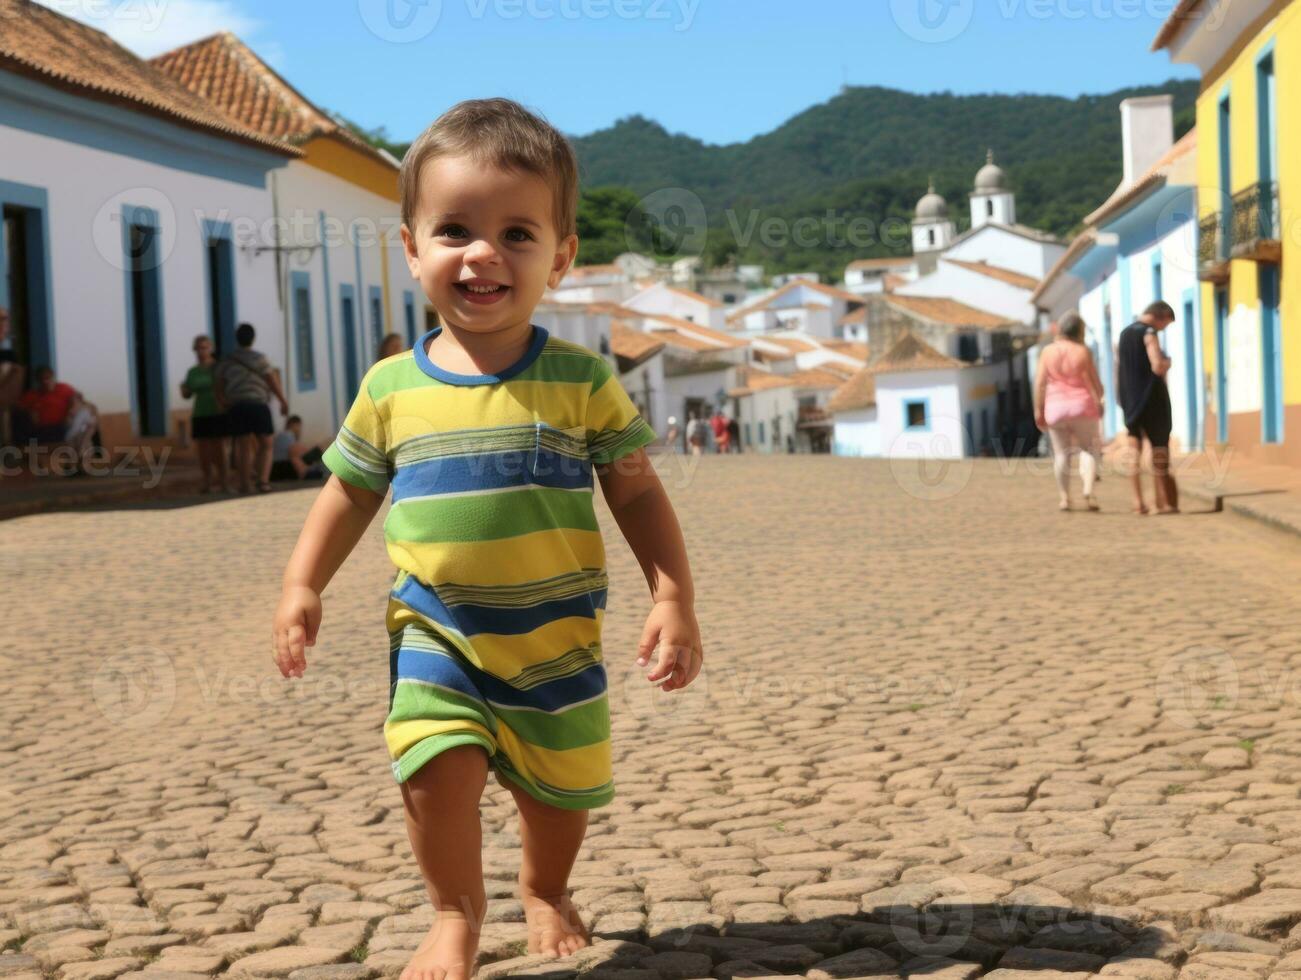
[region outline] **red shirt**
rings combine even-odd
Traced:
[[[28,390],[21,395],[18,403],[20,407],[30,410],[34,409],[36,414],[36,425],[47,426],[63,423],[67,420],[71,403],[76,395],[76,390],[66,383],[58,382],[48,392],[42,389]]]
[[[720,414],[712,417],[711,422],[711,427],[714,434],[717,439],[721,439],[726,435],[728,427],[727,419]]]

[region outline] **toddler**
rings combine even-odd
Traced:
[[[646,576],[653,603],[636,653],[649,681],[671,692],[693,682],[703,658],[686,549],[676,516],[643,447],[656,439],[603,357],[550,334],[530,319],[546,288],[559,284],[576,256],[577,167],[572,149],[561,133],[511,100],[463,102],[442,115],[408,150],[400,174],[403,247],[409,270],[439,314],[439,324],[410,349],[381,359],[367,371],[341,429],[321,459],[332,473],[312,506],[286,569],[273,627],[274,657],[284,677],[302,677],[322,616],[321,594],[392,490],[384,527],[387,550],[397,569],[386,610],[391,686],[384,736],[404,804],[409,837],[435,911],[433,926],[402,975],[403,980],[460,980],[472,972],[485,910],[479,806],[489,767],[512,794],[519,810],[522,859],[518,887],[527,922],[529,951],[563,957],[590,943],[586,928],[570,902],[568,878],[586,830],[588,811],[613,799],[607,681],[600,635],[608,591],[603,543],[594,511],[594,478]]]

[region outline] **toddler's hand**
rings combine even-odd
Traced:
[[[699,673],[704,660],[699,627],[691,607],[673,599],[655,603],[647,619],[638,650],[637,665],[646,666],[653,652],[658,651],[657,662],[647,675],[648,682],[657,683],[663,680],[662,690],[668,691],[686,687]]]
[[[273,655],[283,677],[301,677],[306,667],[305,646],[314,646],[322,614],[320,597],[315,591],[305,586],[292,586],[284,590],[276,610],[273,622]]]

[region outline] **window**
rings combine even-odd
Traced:
[[[409,290],[404,292],[404,307],[405,321],[408,343],[408,347],[414,347],[416,340],[416,328],[414,294]]]
[[[314,389],[316,384],[311,306],[310,273],[297,271],[292,273],[292,284],[294,339],[298,386],[300,391],[309,391]]]
[[[974,362],[980,359],[980,351],[979,338],[973,334],[963,334],[958,337],[957,353],[958,359],[968,362]]]
[[[743,425],[744,441],[744,445],[752,445],[751,432],[751,424],[747,421]]]
[[[380,287],[371,286],[369,299],[371,322],[375,355],[377,355],[384,336],[385,326],[383,312],[383,295]]]
[[[986,212],[987,216],[992,217],[994,214],[994,203],[992,198],[986,201]]]
[[[919,429],[924,430],[929,428],[928,405],[926,399],[905,401],[904,405],[905,421],[905,429]]]
[[[765,423],[762,419],[757,422],[758,441],[761,445],[766,444]]]
[[[928,244],[934,245],[936,241],[936,238],[934,229],[929,229],[927,235],[928,233]]]
[[[235,334],[236,322],[233,247],[229,223],[205,220],[203,224],[205,239],[207,285],[209,304],[209,335],[214,339],[216,355],[220,357],[227,355],[236,349]]]
[[[723,302],[728,305],[734,304],[737,300],[736,295],[732,293],[725,293],[723,297]]]

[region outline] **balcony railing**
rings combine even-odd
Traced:
[[[1281,219],[1279,205],[1278,182],[1261,182],[1234,195],[1232,201],[1233,212],[1231,256],[1235,258],[1278,263],[1281,258]]]
[[[1213,212],[1202,217],[1199,221],[1198,252],[1198,278],[1204,281],[1222,282],[1227,280],[1229,273],[1229,255],[1227,249],[1223,215],[1219,212]]]
[[[830,413],[822,407],[802,405],[798,407],[797,423],[798,427],[819,427],[831,425],[832,421]]]

